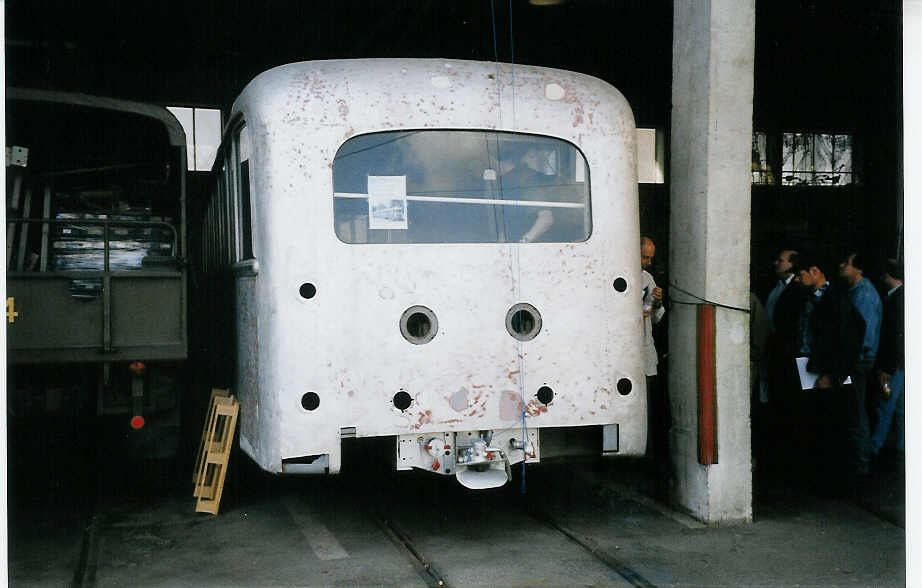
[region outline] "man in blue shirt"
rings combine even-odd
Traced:
[[[876,396],[874,404],[877,420],[871,439],[871,452],[878,456],[886,442],[892,424],[896,430],[897,451],[904,452],[904,386],[905,382],[904,331],[904,298],[902,262],[891,258],[887,263],[887,270],[882,278],[887,290],[880,336],[880,344],[877,357],[877,368],[881,394]]]
[[[868,379],[874,367],[879,344],[879,337],[882,314],[882,303],[876,290],[869,280],[864,278],[865,262],[858,253],[850,252],[839,265],[839,274],[847,284],[847,298],[864,320],[865,327],[861,350],[856,363],[850,374],[853,382],[851,390],[845,389],[848,419],[848,433],[852,451],[851,460],[852,473],[857,476],[864,476],[869,473],[870,455],[870,439],[869,422],[866,406],[866,400]]]

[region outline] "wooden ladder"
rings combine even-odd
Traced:
[[[194,497],[197,498],[195,511],[217,515],[222,493],[236,426],[239,404],[235,397],[226,389],[212,389],[210,406],[198,452],[194,477]]]

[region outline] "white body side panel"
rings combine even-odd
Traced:
[[[646,443],[646,393],[642,366],[638,213],[633,116],[623,96],[608,84],[581,74],[541,68],[458,61],[405,59],[308,62],[283,66],[260,75],[246,87],[233,109],[242,115],[250,131],[254,250],[260,267],[251,292],[238,283],[238,293],[248,304],[240,310],[238,388],[242,403],[241,445],[266,471],[281,471],[282,458],[329,454],[331,473],[339,469],[340,428],[353,427],[358,437],[467,430],[521,428],[523,396],[528,428],[619,424],[619,454],[641,455]],[[341,242],[334,233],[332,161],[337,149],[350,137],[376,131],[425,128],[490,129],[546,135],[570,141],[583,152],[590,168],[593,231],[589,239],[581,243],[352,245]],[[427,305],[438,318],[439,333],[429,344],[413,345],[402,337],[398,325],[402,313],[412,305]],[[503,323],[510,306],[525,301],[539,309],[544,324],[536,339],[522,343],[509,335]],[[406,412],[394,408],[391,398],[402,388],[414,398]],[[301,396],[310,390],[320,395],[320,406],[312,412],[301,407]],[[555,400],[545,407],[534,396],[542,384],[554,388]],[[310,299],[301,298],[298,287],[307,282],[316,285],[317,295]],[[619,394],[615,384],[624,377],[634,385],[630,395]],[[619,294],[612,285],[621,276],[628,288]]]

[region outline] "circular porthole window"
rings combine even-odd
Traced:
[[[438,322],[436,316],[429,308],[422,306],[412,306],[403,313],[400,319],[400,330],[402,335],[408,342],[418,345],[427,343],[433,339],[438,331]]]
[[[532,305],[527,303],[520,303],[511,307],[507,313],[505,322],[507,331],[515,338],[521,341],[528,341],[535,338],[541,330],[542,322],[541,316],[537,309]]]

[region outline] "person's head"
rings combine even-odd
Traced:
[[[552,162],[555,152],[544,149],[540,149],[536,147],[529,147],[521,159],[526,167],[535,172],[545,175],[552,175],[553,164]]]
[[[500,147],[499,155],[502,165],[510,168],[523,167],[542,173],[547,173],[544,169],[549,156],[546,150],[542,149],[537,145],[531,142],[505,141]]]
[[[517,142],[513,141],[503,141],[499,148],[499,174],[507,173],[519,167],[528,149]]]
[[[791,274],[797,273],[798,259],[798,251],[787,249],[781,251],[773,262],[773,269],[778,279],[785,279]]]
[[[823,286],[827,281],[825,267],[827,265],[818,258],[808,254],[800,258],[797,273],[798,278],[802,285],[812,290],[817,290]]]
[[[903,276],[903,267],[901,262],[895,259],[891,258],[886,261],[886,269],[882,279],[888,288],[893,288],[902,284]]]
[[[863,257],[859,254],[855,252],[849,252],[839,264],[839,275],[850,285],[854,285],[863,279],[865,267]]]
[[[655,253],[655,244],[651,238],[646,236],[641,236],[641,264],[644,269],[649,268],[652,264]]]

